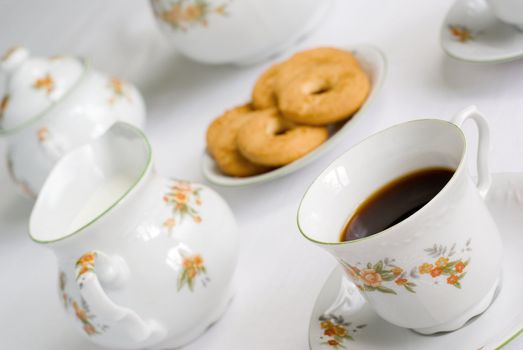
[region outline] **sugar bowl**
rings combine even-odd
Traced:
[[[17,47],[7,51],[1,59],[1,69],[6,83],[3,97],[0,98],[0,136],[5,137],[7,141],[7,167],[11,178],[23,192],[31,197],[36,197],[48,174],[57,161],[69,151],[101,135],[116,121],[125,121],[139,127],[143,127],[145,120],[145,109],[142,97],[134,86],[119,79],[109,77],[95,70],[84,60],[66,56],[40,57],[30,57],[28,49]]]

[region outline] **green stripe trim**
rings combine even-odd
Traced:
[[[503,348],[515,339],[520,335],[523,334],[523,328],[522,328],[518,331],[503,343],[499,346],[494,349],[497,350],[498,350]]]

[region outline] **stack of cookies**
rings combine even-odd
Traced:
[[[371,81],[350,52],[334,48],[318,48],[300,52],[283,62],[273,65],[260,76],[255,85],[252,94],[252,102],[229,110],[213,121],[208,128],[206,138],[208,150],[216,162],[221,171],[230,176],[243,177],[256,175],[287,164],[308,154],[328,139],[328,126],[347,120],[361,107],[368,95]]]

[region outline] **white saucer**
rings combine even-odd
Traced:
[[[449,56],[469,62],[484,63],[495,63],[515,60],[523,57],[523,33],[514,26],[504,23],[495,18],[485,0],[457,0],[448,13],[442,25],[440,38],[442,47]]]
[[[520,347],[507,346],[507,349],[520,349],[523,345],[522,339],[514,340],[519,336],[523,337],[523,279],[521,271],[523,264],[523,173],[494,174],[492,187],[487,198],[487,203],[500,230],[504,246],[504,255],[502,285],[496,298],[484,314],[471,320],[462,328],[453,332],[427,336],[418,334],[410,330],[395,326],[381,319],[357,292],[355,287],[343,277],[341,267],[336,267],[325,283],[315,303],[310,321],[309,342],[311,350],[343,349],[360,350],[404,350],[479,349],[483,350],[500,349],[508,344],[515,345],[516,342]],[[338,338],[326,335],[326,328],[321,328],[321,321],[327,315],[332,324],[338,324]],[[341,304],[338,295],[342,282],[350,298],[345,298],[345,302]],[[329,339],[339,341],[340,345],[328,344]],[[340,337],[346,332],[348,336]]]
[[[202,158],[202,171],[206,179],[215,184],[225,186],[241,186],[264,182],[290,174],[312,162],[330,150],[345,137],[355,122],[357,122],[365,112],[368,107],[373,101],[382,84],[385,77],[386,69],[386,63],[384,54],[378,49],[374,47],[365,45],[360,45],[344,48],[349,51],[352,51],[364,70],[370,76],[371,84],[371,90],[367,99],[361,108],[338,130],[323,144],[315,150],[307,155],[287,165],[260,175],[241,178],[228,176],[224,174],[219,170],[211,156],[205,151]]]

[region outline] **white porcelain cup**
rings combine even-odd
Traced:
[[[358,288],[365,299],[383,319],[398,326],[412,329],[423,334],[455,330],[472,317],[483,312],[492,300],[500,280],[502,249],[499,233],[484,200],[491,183],[487,162],[489,142],[488,126],[481,114],[472,106],[457,114],[453,123],[435,119],[416,120],[397,125],[373,135],[346,152],[321,173],[304,195],[298,211],[298,226],[304,237],[332,254],[345,269],[349,278]],[[341,231],[350,216],[361,203],[379,188],[406,173],[429,167],[446,167],[455,169],[453,176],[441,191],[422,208],[406,219],[383,231],[368,237],[346,242],[339,241]],[[465,136],[459,126],[469,118],[477,124],[479,132],[478,165],[478,182],[474,182],[468,172],[468,148]],[[341,303],[355,307],[360,296],[346,293]]]
[[[523,30],[523,1],[519,0],[487,0],[487,1],[495,15],[501,20],[508,23],[516,25],[520,30]]]

